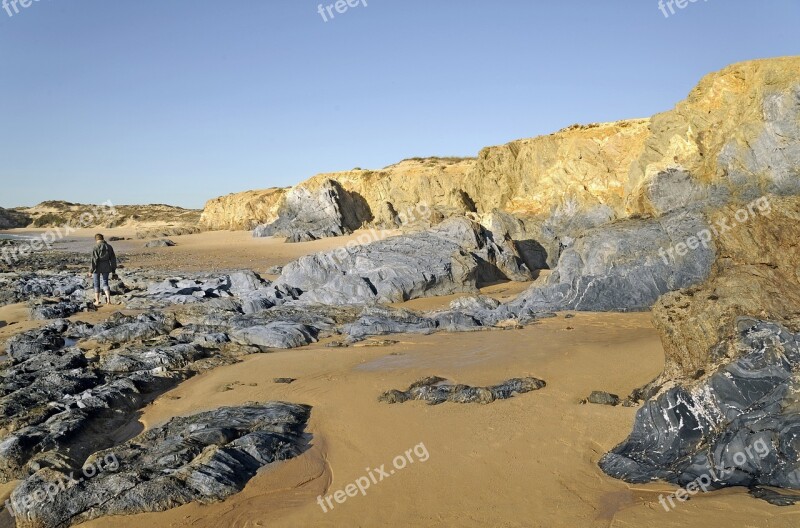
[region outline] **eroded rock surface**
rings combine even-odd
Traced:
[[[445,402],[462,403],[476,403],[487,404],[496,400],[507,399],[517,394],[521,394],[541,389],[547,385],[544,381],[533,377],[517,378],[508,380],[500,384],[487,387],[476,387],[459,384],[453,384],[444,378],[434,376],[415,381],[406,391],[391,390],[381,395],[379,401],[390,404],[401,403],[411,400],[422,400],[433,406]]]
[[[259,469],[271,463],[296,457],[307,448],[304,431],[311,407],[280,402],[221,408],[187,417],[174,418],[163,426],[152,429],[125,443],[108,450],[94,453],[82,466],[108,460],[114,463],[100,464],[96,475],[73,483],[68,471],[48,468],[40,469],[24,480],[12,493],[10,503],[17,516],[17,526],[21,528],[53,528],[71,525],[108,515],[126,515],[167,510],[193,501],[204,503],[217,502],[240,491]],[[40,490],[56,490],[48,500],[32,503],[30,498]],[[58,486],[65,481],[69,482],[62,491]],[[77,476],[79,465],[71,469]]]
[[[364,245],[306,256],[285,266],[274,285],[280,290],[300,292],[300,299],[304,302],[332,305],[399,302],[415,298],[476,290],[478,285],[502,279],[530,280],[532,275],[511,246],[496,243],[489,231],[466,219],[452,219],[430,230],[381,240]]]
[[[738,335],[728,343],[739,350],[740,358],[694,384],[677,386],[649,401],[638,411],[633,431],[628,439],[604,456],[598,464],[608,475],[638,484],[659,479],[685,486],[703,479],[706,488],[715,489],[731,486],[768,486],[800,490],[800,452],[797,447],[800,436],[800,336],[775,323],[741,317],[737,322]]]
[[[254,237],[283,236],[290,242],[300,242],[347,234],[359,228],[366,221],[372,219],[369,209],[358,196],[345,191],[339,183],[333,180],[327,180],[319,188],[312,191],[304,187],[296,187],[287,192],[277,214],[277,218],[274,222],[256,227],[253,232]]]

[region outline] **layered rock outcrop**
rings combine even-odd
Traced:
[[[277,218],[274,222],[256,227],[253,232],[254,237],[282,236],[291,242],[309,241],[327,237],[340,236],[350,233],[372,219],[369,208],[359,195],[345,191],[337,181],[327,179],[319,188],[313,191],[305,187],[296,187],[287,192],[277,212]]]
[[[734,335],[723,343],[738,350],[739,359],[718,370],[702,382],[673,388],[645,404],[637,413],[634,429],[629,438],[603,457],[599,464],[606,473],[629,482],[640,483],[658,479],[704,491],[732,486],[744,486],[752,489],[764,486],[800,490],[800,453],[796,442],[800,431],[800,415],[797,411],[800,367],[800,338],[780,325],[748,318],[739,318]]]
[[[193,501],[204,503],[216,502],[240,491],[259,469],[271,463],[292,458],[302,453],[308,444],[302,433],[310,414],[310,407],[285,403],[267,403],[217,409],[192,416],[173,419],[163,426],[152,429],[129,441],[112,449],[95,453],[79,468],[69,471],[44,467],[25,479],[12,493],[10,503],[17,516],[17,525],[21,528],[53,528],[70,525],[109,515],[127,515],[145,512],[162,511]],[[33,500],[41,494],[45,495],[46,500]],[[83,473],[79,481],[74,478]]]
[[[414,298],[477,290],[478,285],[506,279],[526,281],[532,279],[531,273],[519,256],[513,243],[503,240],[496,241],[492,233],[465,218],[454,218],[428,230],[348,248],[306,256],[285,266],[275,284],[278,289],[305,302],[335,305],[403,302]]]

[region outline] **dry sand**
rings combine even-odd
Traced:
[[[578,404],[593,390],[605,390],[623,395],[654,378],[663,367],[663,350],[648,313],[602,314],[579,313],[567,320],[563,314],[524,329],[424,336],[388,336],[398,343],[381,347],[326,348],[323,342],[306,348],[249,356],[240,363],[216,369],[188,380],[144,409],[140,422],[149,429],[173,417],[245,402],[280,400],[313,405],[310,422],[311,448],[299,457],[264,469],[238,494],[221,503],[209,505],[189,504],[166,512],[96,520],[82,526],[132,528],[143,526],[213,528],[340,526],[344,527],[409,526],[440,527],[685,527],[720,525],[736,527],[795,527],[800,521],[798,508],[778,508],[750,497],[744,490],[734,489],[698,496],[667,513],[658,502],[659,494],[673,493],[674,487],[665,483],[634,487],[602,474],[596,460],[629,434],[636,409]],[[130,255],[131,265],[149,265],[175,269],[253,268],[260,271],[304,254],[342,244],[342,239],[291,245],[268,239],[253,240],[245,233],[209,233],[175,238],[178,248],[141,251],[142,241],[118,243],[118,250]],[[528,374],[547,380],[547,388],[487,405],[427,405],[418,401],[389,406],[376,400],[385,389],[404,389],[415,379],[435,374],[461,383],[485,385]],[[430,458],[413,463],[326,513],[317,503],[317,496],[334,493],[383,464],[389,470],[395,457],[422,443]],[[24,310],[19,305],[0,309],[0,320],[16,321],[19,329],[27,326]],[[485,290],[497,298],[510,298],[526,285],[499,284]],[[444,306],[450,298],[416,300],[403,305],[419,309]],[[275,377],[298,378],[290,385],[273,383]],[[100,319],[114,310],[109,308],[89,316]]]
[[[250,269],[263,274],[271,267],[285,264],[302,256],[322,251],[331,250],[351,242],[367,242],[390,236],[398,231],[384,231],[362,230],[347,236],[287,245],[281,238],[254,238],[247,231],[218,231],[187,235],[165,237],[176,243],[175,247],[161,248],[145,248],[145,243],[151,239],[134,239],[136,230],[128,228],[76,230],[67,237],[56,242],[54,247],[61,250],[91,253],[95,233],[102,232],[106,238],[117,237],[128,239],[110,242],[117,254],[125,258],[125,266],[174,271],[200,271],[242,269]],[[1,233],[35,236],[48,230],[43,229],[6,230]]]

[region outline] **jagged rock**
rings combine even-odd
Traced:
[[[537,224],[515,216],[499,209],[495,209],[479,218],[480,223],[498,237],[512,241],[523,261],[530,270],[546,269],[556,265],[558,254],[558,245],[552,237],[548,248],[542,244],[548,242],[541,229]]]
[[[343,326],[342,333],[349,336],[350,341],[358,341],[370,336],[384,335],[402,333],[425,334],[434,333],[437,324],[431,319],[419,315],[408,310],[379,306],[372,306],[364,309],[357,321]]]
[[[38,490],[58,488],[60,480],[68,480],[68,471],[45,468],[26,478],[12,493],[10,503],[17,516],[17,526],[21,528],[50,528],[68,526],[100,517],[167,510],[191,502],[209,503],[222,500],[240,491],[259,469],[274,462],[289,459],[299,455],[306,449],[307,441],[303,434],[311,407],[286,403],[267,403],[222,408],[188,417],[171,419],[165,426],[152,429],[125,443],[108,450],[94,453],[85,463],[96,467],[90,479],[84,469],[84,479],[53,494],[49,501],[32,501],[27,498]],[[76,473],[84,461],[74,467]]]
[[[147,403],[196,371],[232,362],[236,356],[258,352],[258,346],[281,347],[300,346],[312,342],[320,331],[317,327],[279,321],[262,324],[268,317],[248,316],[233,311],[222,317],[215,309],[215,300],[208,302],[207,313],[219,318],[218,325],[179,327],[175,315],[156,312],[127,316],[117,313],[98,325],[58,320],[43,328],[18,335],[8,340],[8,354],[11,361],[0,366],[0,408],[4,410],[0,428],[6,433],[0,444],[0,480],[7,481],[43,467],[55,468],[79,462],[92,451],[113,445],[116,431],[128,427],[136,412]],[[292,316],[309,322],[318,319],[317,314],[286,308],[278,308],[272,316]],[[89,355],[68,346],[80,339],[89,340],[101,346]],[[319,324],[327,332],[333,332],[338,320],[322,318]],[[234,335],[249,338],[244,342],[230,342]]]
[[[0,299],[0,304],[16,303],[43,298],[58,298],[79,303],[87,300],[85,291],[86,285],[84,278],[73,273],[36,272],[38,273],[10,274],[0,274],[0,286],[4,292]]]
[[[87,310],[88,303],[79,303],[71,301],[40,301],[31,306],[30,314],[32,319],[37,320],[45,320],[66,318],[81,311]]]
[[[299,290],[301,301],[330,305],[398,302],[425,296],[444,295],[467,291],[476,291],[477,285],[507,278],[531,278],[530,273],[519,258],[494,242],[489,232],[468,219],[451,219],[428,231],[388,238],[360,246],[306,256],[285,266],[281,275],[275,282],[276,288],[287,292],[291,289]]]
[[[344,190],[338,182],[328,179],[317,189],[312,190],[306,187],[296,187],[287,192],[278,213],[278,218],[274,222],[256,227],[253,232],[254,237],[283,236],[287,238],[287,242],[297,242],[314,240],[322,238],[347,234],[360,227],[369,216],[369,208],[362,204],[358,198]]]
[[[228,291],[235,296],[239,296],[256,291],[268,284],[257,274],[250,270],[244,270],[231,273],[228,277],[229,286]]]
[[[630,482],[640,483],[659,479],[683,486],[702,480],[705,489],[717,489],[730,486],[769,486],[796,490],[800,489],[800,460],[797,443],[800,427],[798,408],[800,387],[800,336],[775,323],[741,317],[737,322],[738,334],[731,344],[740,350],[741,357],[698,382],[674,387],[646,403],[637,413],[633,431],[629,437],[600,460],[599,465],[609,475]]]
[[[450,302],[450,309],[474,316],[488,313],[496,309],[501,303],[495,299],[490,297],[477,295],[478,296],[469,296],[461,297]]]
[[[154,373],[158,373],[186,368],[191,363],[209,356],[203,348],[190,343],[163,347],[140,346],[114,350],[106,354],[100,359],[98,367],[102,371],[114,373],[122,373],[142,371],[148,371]],[[220,345],[225,341],[217,342],[208,337],[202,342],[207,345]]]
[[[476,403],[487,404],[499,399],[508,399],[514,395],[539,390],[547,385],[543,380],[531,377],[511,379],[498,385],[486,387],[473,387],[465,385],[455,385],[450,383],[444,378],[433,376],[416,381],[405,391],[391,390],[381,395],[378,400],[385,403],[402,403],[409,400],[422,400],[434,405],[446,402],[463,403]]]
[[[171,247],[176,246],[176,243],[171,240],[167,239],[157,239],[159,240],[154,240],[146,242],[144,248],[156,248]]]

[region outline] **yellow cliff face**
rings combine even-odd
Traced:
[[[375,223],[382,223],[394,212],[408,211],[421,203],[438,210],[441,216],[458,215],[472,211],[485,214],[497,208],[525,216],[546,218],[561,211],[576,215],[601,206],[610,211],[609,218],[661,214],[666,208],[684,205],[681,199],[725,202],[729,198],[750,198],[757,192],[800,193],[800,153],[796,147],[800,139],[800,56],[739,63],[705,77],[683,102],[673,109],[650,118],[569,127],[556,133],[483,149],[476,158],[445,158],[410,159],[382,169],[319,174],[297,186],[313,190],[328,180],[337,180],[345,190],[362,196],[371,210]],[[283,196],[281,190],[246,192],[209,201],[203,216],[204,225],[212,229],[245,229],[273,220]]]
[[[797,142],[800,137],[800,57],[787,57],[738,63],[706,76],[690,94],[672,110],[655,116],[651,120],[650,133],[641,156],[632,164],[627,191],[629,195],[628,213],[655,212],[646,195],[648,186],[658,173],[670,167],[682,167],[701,183],[722,185],[730,189],[732,197],[747,188],[746,181],[753,182],[766,191],[771,184],[774,190],[786,189],[794,184],[789,179],[797,179]],[[784,151],[794,144],[794,155],[786,156]]]
[[[467,192],[479,206],[479,212],[488,212],[496,208],[523,215],[549,215],[554,208],[585,210],[598,205],[607,205],[620,216],[624,213],[624,191],[630,166],[640,153],[648,134],[648,120],[640,119],[582,126],[576,125],[550,135],[515,141],[506,145],[482,149],[475,167],[465,179],[464,184]]]
[[[274,221],[277,217],[277,209],[287,189],[277,188],[263,190],[247,191],[228,195],[210,200],[206,203],[200,220],[204,228],[212,230],[249,230],[261,223],[268,223]]]

